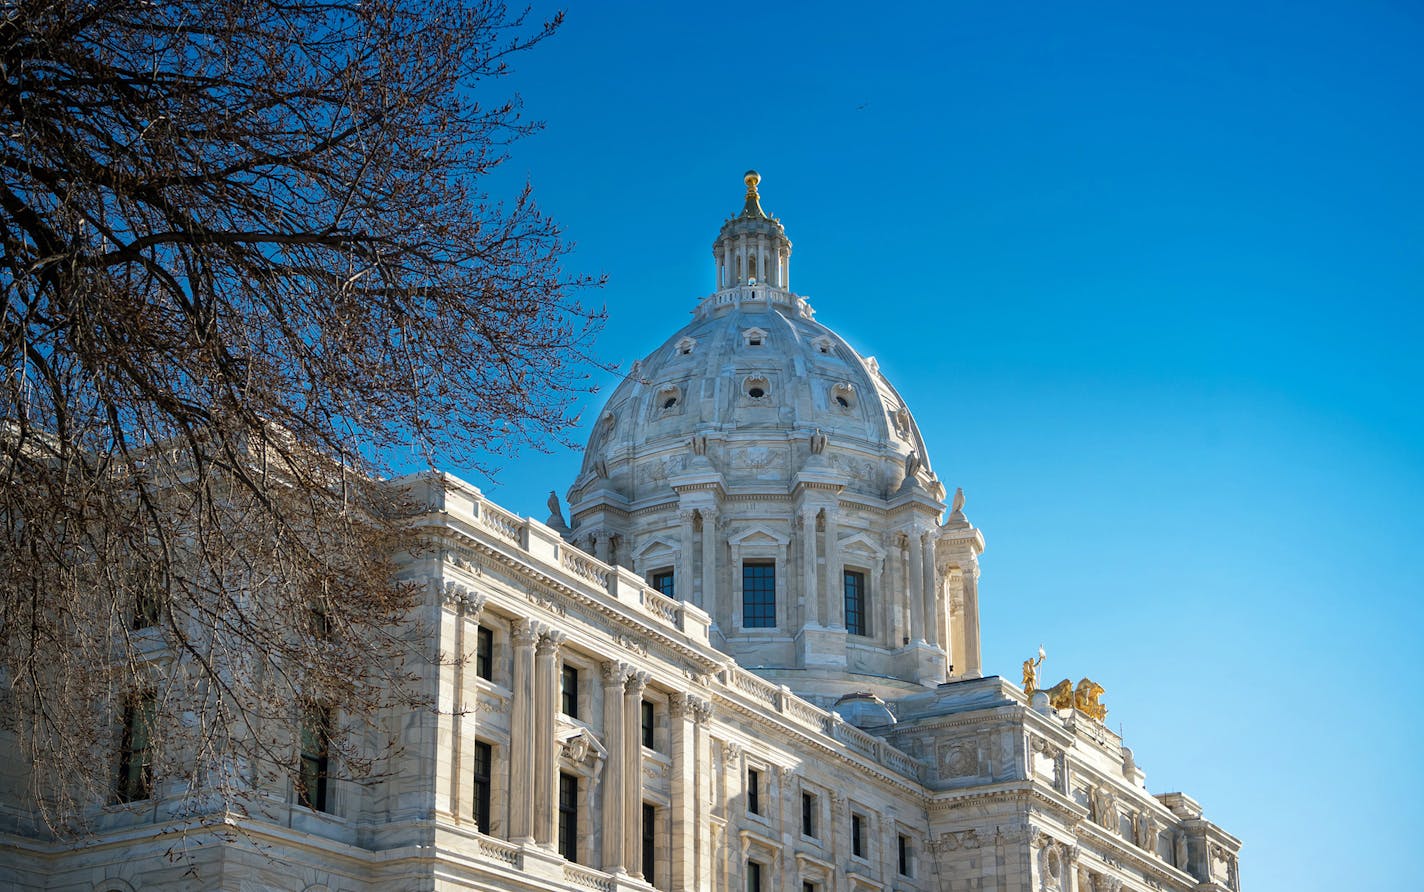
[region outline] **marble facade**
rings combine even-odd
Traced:
[[[546,523],[509,513],[454,476],[434,472],[396,481],[424,503],[429,550],[403,569],[426,593],[414,621],[433,636],[423,678],[438,709],[389,717],[403,747],[373,778],[334,777],[325,809],[303,806],[292,788],[267,791],[260,808],[221,827],[191,827],[165,798],[106,807],[93,838],[57,844],[22,832],[14,778],[0,770],[0,886],[27,890],[246,889],[339,892],[392,889],[870,891],[875,890],[1239,891],[1239,841],[1203,817],[1202,807],[1183,793],[1150,794],[1133,754],[1100,720],[984,672],[979,643],[979,557],[986,543],[933,471],[913,415],[875,364],[822,324],[789,285],[791,245],[780,222],[762,212],[755,175],[749,172],[743,209],[725,222],[713,248],[717,289],[698,304],[692,321],[639,363],[606,403],[568,496],[569,518],[555,504]]]

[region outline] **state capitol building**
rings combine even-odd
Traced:
[[[780,221],[761,210],[756,173],[747,173],[744,206],[723,224],[713,245],[716,289],[697,304],[692,320],[637,363],[600,412],[577,477],[545,522],[512,515],[457,478],[434,472],[400,480],[430,507],[422,521],[433,547],[404,567],[407,577],[428,582],[421,618],[436,637],[428,682],[439,709],[400,717],[403,756],[394,772],[356,781],[333,767],[318,788],[277,790],[235,837],[190,830],[184,865],[167,859],[175,819],[160,808],[126,808],[81,843],[61,845],[0,834],[0,886],[29,890],[274,889],[308,892],[399,890],[727,890],[737,892],[1239,892],[1239,840],[1210,821],[1186,793],[1149,793],[1132,753],[1104,723],[1092,681],[1035,691],[982,671],[979,619],[981,534],[937,475],[910,409],[871,359],[856,354],[790,287],[791,244]]]

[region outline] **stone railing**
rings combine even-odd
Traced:
[[[731,666],[723,671],[724,683],[733,688],[773,708],[779,708],[781,689],[774,685],[747,671]]]
[[[775,685],[748,671],[735,666],[728,666],[719,673],[719,678],[727,687],[771,708],[778,714],[805,728],[832,738],[844,744],[850,749],[906,777],[918,779],[920,775],[919,766],[915,760],[882,739],[845,722],[838,714],[822,709],[797,696],[786,687]]]
[[[644,580],[626,568],[608,564],[593,557],[565,541],[558,531],[538,522],[520,517],[492,503],[476,488],[450,475],[434,473],[413,475],[400,481],[418,499],[423,499],[433,516],[443,513],[447,518],[468,523],[477,531],[487,533],[502,545],[512,545],[524,553],[532,566],[543,569],[553,565],[580,582],[662,626],[678,630],[701,645],[709,645],[710,616],[692,604],[668,598],[649,588]]]
[[[679,620],[680,602],[665,596],[650,588],[643,588],[640,592],[642,605],[650,614],[673,626],[679,626]]]
[[[559,548],[561,565],[581,578],[602,588],[607,589],[609,582],[610,568],[605,564],[589,556],[572,546],[566,545]]]
[[[565,863],[563,867],[564,879],[572,885],[597,892],[614,892],[615,888],[614,880],[609,876],[598,871],[572,863]]]
[[[475,506],[475,516],[480,525],[500,537],[518,545],[522,545],[522,535],[525,525],[523,519],[487,501],[480,501]]]
[[[517,845],[492,837],[481,834],[478,840],[479,850],[482,856],[503,862],[512,866],[516,865],[520,851]]]

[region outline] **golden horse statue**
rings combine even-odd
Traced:
[[[1052,687],[1043,690],[1048,694],[1051,707],[1058,709],[1073,708],[1100,722],[1105,719],[1107,709],[1098,699],[1104,692],[1104,687],[1086,677],[1079,681],[1075,689],[1070,679],[1066,678]]]

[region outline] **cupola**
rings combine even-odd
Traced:
[[[789,260],[791,245],[779,220],[766,214],[760,204],[758,190],[760,175],[753,169],[744,174],[746,193],[743,210],[724,223],[713,246],[718,290],[758,284],[784,290],[789,290]]]

